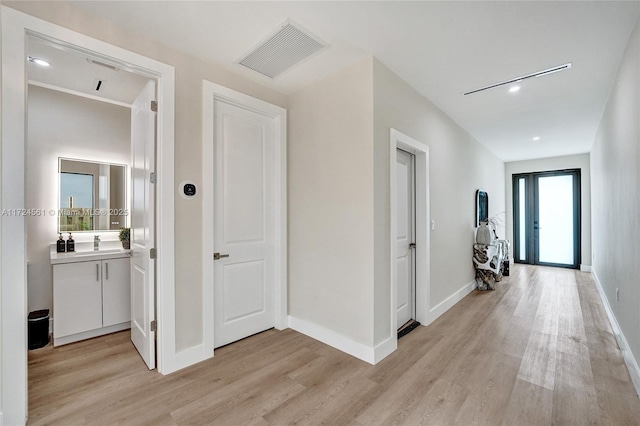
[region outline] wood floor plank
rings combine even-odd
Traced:
[[[429,326],[416,329],[399,341],[398,349],[375,367],[292,330],[270,330],[215,350],[216,357],[166,376],[148,370],[131,344],[127,331],[55,348],[50,346],[29,352],[29,425],[161,425],[268,425],[317,424],[366,426],[375,425],[605,425],[640,425],[640,404],[592,278],[588,273],[563,269],[513,265],[511,272],[492,292],[474,291]]]
[[[525,426],[552,425],[553,396],[553,390],[522,380],[518,379],[513,387],[511,397],[501,422],[503,426]]]
[[[518,374],[521,359],[502,354],[495,351],[490,358],[482,364],[478,363],[475,369],[475,374],[470,376],[467,385],[470,392],[460,409],[455,418],[455,423],[463,425],[494,424],[499,424],[510,401],[512,390]],[[475,362],[472,358],[468,362]]]
[[[468,396],[469,390],[463,387],[439,379],[433,385],[430,390],[423,395],[415,410],[408,415],[404,423],[411,425],[439,425],[446,424],[457,415]]]

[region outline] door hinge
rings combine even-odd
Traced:
[[[151,111],[153,112],[157,112],[158,110],[158,105],[157,101],[151,101],[150,106]]]
[[[151,248],[149,254],[150,255],[150,259],[156,259],[157,257],[157,252],[156,248]]]
[[[150,324],[150,329],[152,332],[156,332],[157,330],[157,322],[156,320],[152,320]]]
[[[152,184],[156,184],[157,180],[157,173],[155,172],[151,172],[150,175],[150,183]]]

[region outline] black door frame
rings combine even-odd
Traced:
[[[513,248],[514,262],[520,263],[576,269],[580,269],[581,253],[581,179],[580,169],[567,169],[541,172],[521,173],[512,175],[513,213],[513,231],[514,243]],[[539,260],[538,228],[539,218],[538,191],[538,177],[573,175],[573,181],[574,239],[574,259],[572,265],[541,262]],[[525,178],[525,224],[520,224],[520,205],[519,180]],[[526,242],[524,260],[520,252],[520,226],[525,226],[525,238]]]

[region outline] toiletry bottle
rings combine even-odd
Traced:
[[[75,250],[75,242],[73,238],[71,233],[69,233],[69,236],[66,242],[66,251],[69,252],[74,252]]]
[[[57,252],[60,253],[64,253],[66,249],[65,242],[63,238],[62,233],[60,233],[59,236],[59,238],[57,242]]]
[[[99,251],[100,242],[100,238],[99,235],[95,235],[94,238],[94,245],[93,247],[94,251]]]

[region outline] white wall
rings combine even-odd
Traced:
[[[489,215],[493,216],[505,210],[504,185],[504,164],[468,133],[428,100],[419,94],[379,61],[373,60],[374,111],[374,151],[375,174],[374,207],[375,243],[375,344],[382,342],[396,331],[390,330],[389,281],[390,268],[389,167],[389,131],[393,128],[429,146],[430,217],[435,223],[435,229],[431,231],[430,311],[474,280],[475,273],[472,264],[472,246],[475,236],[475,193],[478,188],[485,189],[489,195]]]
[[[3,377],[3,365],[2,360],[4,357],[4,349],[2,345],[2,339],[0,339],[0,426],[4,425],[3,424],[3,415],[4,409],[3,407],[4,393],[1,388],[5,383]],[[2,13],[0,7],[0,47],[2,44]],[[0,316],[0,332],[2,332],[4,325],[2,322],[2,316]],[[0,292],[0,309],[2,306],[2,290]],[[0,120],[0,136],[2,133],[2,120]],[[2,62],[0,59],[0,75],[2,75],[1,68],[2,70]],[[2,167],[0,162],[0,185],[1,183],[1,175],[2,177],[1,169]],[[0,259],[2,255],[1,243],[0,246]],[[2,227],[0,223],[0,234],[2,231]],[[1,116],[1,104],[0,106],[0,118]],[[0,284],[0,290],[1,290],[1,282]]]
[[[289,312],[291,316],[326,328],[368,346],[372,346],[373,297],[373,113],[371,58],[349,67],[290,96],[289,103],[288,184],[289,218]]]
[[[512,178],[513,174],[543,171],[549,171],[571,169],[580,169],[581,173],[581,228],[580,232],[581,238],[581,260],[580,264],[587,267],[591,265],[591,182],[590,161],[589,154],[582,154],[578,155],[547,158],[526,161],[510,162],[505,164],[506,210],[507,239],[513,242],[513,207]],[[513,249],[510,255],[513,259]]]
[[[130,109],[124,107],[84,98],[30,85],[28,91],[28,128],[26,181],[27,209],[58,209],[58,158],[61,157],[129,165],[131,156],[130,143]],[[26,224],[27,228],[28,290],[28,311],[47,308],[52,309],[52,285],[51,266],[49,262],[49,245],[57,240],[57,216],[48,215],[27,217]],[[117,232],[98,232],[102,240],[117,239]],[[74,239],[92,240],[94,233],[75,234]]]
[[[390,129],[394,128],[429,146],[430,151],[431,217],[437,225],[431,240],[431,310],[474,281],[474,271],[471,259],[475,227],[475,190],[485,188],[491,196],[490,215],[504,212],[504,164],[443,113],[377,60],[369,58],[307,88],[291,96],[289,102],[289,244],[290,314],[373,348],[393,335],[396,330],[390,330],[390,226],[389,175]]]
[[[628,348],[620,344],[623,351],[629,351],[635,359],[636,369],[640,358],[640,288],[639,284],[640,270],[640,222],[639,218],[640,196],[640,24],[632,34],[621,64],[597,133],[591,154],[592,194],[592,206],[593,272],[603,289],[612,311],[628,344]],[[620,301],[615,298],[616,287],[620,293]],[[635,388],[640,391],[638,383]]]
[[[100,40],[173,66],[176,72],[175,105],[175,182],[190,180],[201,186],[202,179],[202,164],[200,156],[202,140],[202,80],[208,80],[250,95],[282,107],[287,107],[287,96],[238,76],[214,64],[207,63],[147,39],[142,34],[136,34],[118,27],[117,23],[107,21],[87,14],[75,8],[73,3],[61,1],[52,2],[42,1],[27,2],[2,0],[2,4]],[[202,289],[202,235],[201,231],[202,217],[202,198],[186,200],[178,196],[176,187],[175,202],[175,246],[176,350],[180,351],[201,344],[203,336]]]

